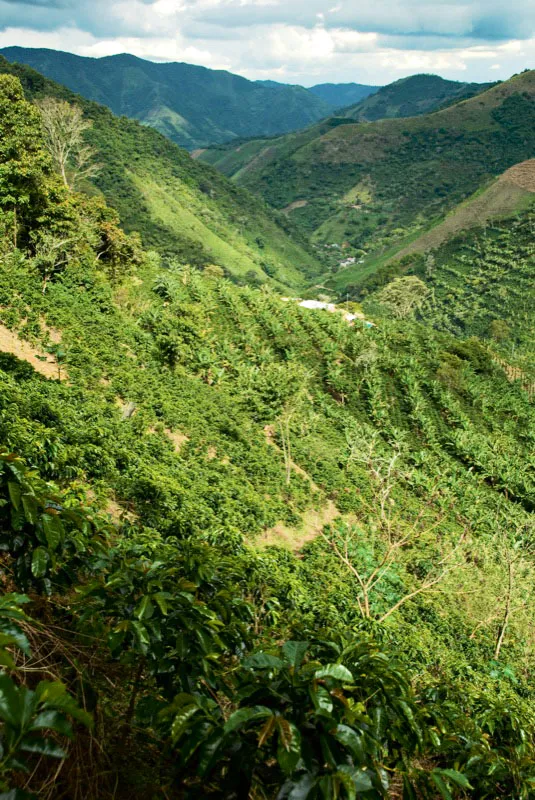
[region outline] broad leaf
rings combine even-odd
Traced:
[[[315,679],[320,679],[328,677],[345,682],[353,682],[353,676],[349,669],[343,665],[339,664],[330,664],[315,672]]]
[[[31,570],[34,577],[39,578],[43,577],[46,573],[49,558],[47,550],[43,547],[37,547],[33,552],[31,566]]]
[[[309,645],[308,642],[298,641],[287,641],[282,648],[282,653],[286,662],[295,669],[301,665]]]
[[[277,657],[263,652],[259,652],[243,660],[243,667],[250,669],[262,669],[283,668],[283,661]]]

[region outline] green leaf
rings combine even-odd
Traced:
[[[463,774],[454,769],[446,768],[433,770],[443,776],[447,777],[457,785],[465,789],[473,790],[473,788],[470,784],[467,777]]]
[[[320,679],[328,677],[345,682],[353,682],[353,675],[344,665],[338,664],[329,664],[315,672],[315,678]]]
[[[21,488],[19,484],[12,481],[8,482],[8,490],[10,499],[13,506],[17,511],[21,508]]]
[[[5,674],[0,674],[0,718],[14,727],[19,727],[21,712],[21,707],[17,687],[11,678]]]
[[[38,702],[47,706],[51,707],[64,713],[83,724],[87,727],[91,727],[93,723],[92,715],[83,709],[79,707],[75,699],[67,690],[64,684],[58,681],[51,682],[47,681],[41,681],[36,688],[35,695]]]
[[[171,738],[174,744],[176,744],[185,731],[190,719],[201,710],[199,706],[195,704],[190,704],[190,705],[183,707],[175,717],[171,726]]]
[[[172,596],[168,593],[164,592],[158,592],[153,596],[153,600],[156,602],[161,612],[165,617],[168,613],[168,607],[167,600]]]
[[[261,706],[255,707],[248,707],[237,710],[231,715],[225,724],[224,729],[225,734],[229,733],[254,720],[262,719],[272,715],[273,713],[271,709]]]
[[[15,669],[16,665],[12,657],[7,650],[3,650],[0,644],[0,667],[3,667],[9,670]]]
[[[148,647],[150,644],[150,639],[146,627],[139,622],[135,621],[131,621],[130,624],[131,627],[134,632],[137,642],[141,650],[144,654],[148,652]]]
[[[154,606],[149,595],[145,595],[138,604],[134,612],[138,619],[150,619],[152,616],[154,610]]]
[[[6,619],[0,617],[0,646],[2,647],[10,644],[14,644],[24,653],[29,656],[31,651],[28,639],[18,625],[14,624],[9,624]]]
[[[58,548],[63,538],[63,526],[60,519],[56,516],[53,516],[46,513],[41,515],[41,520],[46,539],[49,549],[53,552]]]
[[[311,775],[307,773],[300,780],[297,784],[295,784],[288,795],[288,800],[306,800],[310,795],[316,784],[316,779]]]
[[[21,497],[25,517],[28,522],[33,525],[37,525],[38,517],[38,505],[35,496],[28,494],[23,494]]]
[[[31,566],[31,570],[34,577],[39,578],[43,577],[46,574],[49,557],[47,550],[43,547],[37,547],[33,552]]]
[[[53,740],[44,738],[28,739],[24,738],[20,745],[20,750],[27,752],[36,753],[56,758],[65,758],[66,754],[65,750]]]
[[[333,709],[333,702],[330,694],[322,685],[318,685],[315,687],[311,685],[310,692],[311,698],[317,711],[324,711],[330,714]]]
[[[338,772],[346,775],[351,779],[356,793],[360,793],[369,791],[373,789],[373,784],[368,772],[361,769],[357,769],[348,765],[343,765],[338,768]]]
[[[282,653],[286,662],[295,669],[301,665],[309,645],[308,642],[298,641],[287,641],[282,648]]]
[[[443,800],[452,800],[452,796],[447,785],[442,779],[438,771],[434,769],[431,773],[431,777],[433,781],[437,787],[440,793]]]
[[[334,734],[335,738],[349,750],[351,754],[359,764],[365,764],[368,760],[362,744],[362,737],[352,728],[342,724],[337,726],[336,730]]]
[[[287,728],[287,735],[278,737],[277,760],[280,767],[286,775],[290,775],[295,769],[301,757],[301,735],[297,727],[292,723],[285,721]]]
[[[248,669],[273,669],[282,668],[284,665],[282,659],[267,653],[259,652],[247,658],[242,662],[244,667]]]
[[[72,727],[64,715],[55,710],[45,710],[36,716],[31,725],[29,730],[49,729],[68,737],[72,737]]]

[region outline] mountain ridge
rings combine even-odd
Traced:
[[[363,122],[370,122],[382,119],[411,117],[432,112],[439,109],[444,105],[460,101],[480,93],[491,87],[495,83],[470,83],[446,80],[437,75],[423,73],[409,76],[383,87],[379,87],[377,92],[363,99],[354,106],[344,111],[344,116]]]
[[[191,149],[246,136],[273,134],[301,127],[328,115],[332,107],[303,87],[283,85],[277,88],[267,87],[224,70],[214,70],[181,62],[152,62],[126,53],[98,58],[84,57],[65,52],[42,48],[9,47],[0,49],[0,53],[10,61],[24,63],[86,98],[108,106],[116,114],[129,116],[154,127],[181,146]]]

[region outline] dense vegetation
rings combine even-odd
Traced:
[[[493,84],[466,83],[446,80],[435,75],[420,74],[401,79],[382,88],[371,96],[363,99],[345,111],[345,116],[363,122],[370,122],[388,118],[411,117],[432,112],[444,106],[467,99],[489,88]]]
[[[178,258],[195,266],[214,264],[236,279],[252,282],[275,281],[281,285],[300,286],[304,275],[312,275],[321,270],[304,239],[287,231],[290,227],[285,217],[269,210],[262,201],[235,187],[211,168],[192,160],[188,154],[157,132],[125,118],[117,118],[106,108],[73,95],[70,91],[48,80],[28,67],[12,65],[1,58],[0,71],[15,75],[21,80],[28,98],[35,101],[50,96],[78,104],[92,123],[87,139],[96,150],[100,169],[89,191],[102,193],[118,212],[126,231],[138,231],[147,245],[155,248],[167,258]]]
[[[220,168],[238,183],[261,195],[276,208],[285,208],[290,218],[310,234],[317,245],[347,246],[347,254],[365,258],[394,249],[417,236],[445,213],[513,164],[532,157],[535,149],[534,127],[535,111],[535,72],[527,71],[476,96],[432,114],[404,119],[390,119],[369,123],[345,122],[336,118],[303,131],[266,141],[254,141],[237,151],[230,148],[207,152],[203,157]],[[379,93],[368,102],[377,100]]]
[[[534,408],[520,380],[512,381],[487,346],[405,319],[379,319],[376,327],[349,326],[341,314],[311,311],[281,299],[272,289],[237,286],[209,265],[201,270],[141,248],[138,237],[127,235],[101,198],[74,191],[56,175],[41,136],[39,110],[28,102],[13,74],[0,77],[0,336],[0,537],[4,593],[0,606],[0,779],[7,798],[78,798],[383,798],[533,798],[535,791],[533,660]]]
[[[304,127],[328,115],[338,104],[332,104],[317,94],[300,87],[274,83],[269,86],[226,72],[183,63],[156,63],[125,54],[99,58],[87,58],[60,51],[9,46],[0,52],[8,61],[25,64],[88,99],[107,106],[116,114],[136,119],[154,128],[181,146],[191,150],[241,137],[277,134]]]

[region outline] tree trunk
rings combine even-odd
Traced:
[[[505,610],[503,619],[497,640],[494,656],[495,661],[499,659],[501,649],[509,621],[511,610],[511,601],[513,585],[513,564],[511,559],[509,559],[509,576]]]

